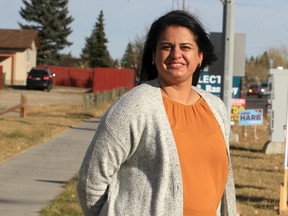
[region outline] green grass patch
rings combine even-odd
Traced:
[[[12,139],[16,139],[21,138],[26,136],[20,131],[16,130],[17,131],[13,131],[9,133],[4,133],[3,136],[5,136],[7,138]]]
[[[62,193],[57,196],[55,200],[54,200],[47,206],[42,209],[40,213],[41,216],[83,216],[83,214],[78,203],[78,199],[76,193],[76,187],[77,177],[75,177],[67,183],[64,187],[64,189]]]

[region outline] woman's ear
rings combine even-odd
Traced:
[[[199,60],[198,65],[202,65],[203,57],[203,52],[199,52],[198,57],[199,55]]]

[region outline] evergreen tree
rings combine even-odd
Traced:
[[[90,36],[90,37],[86,38],[85,41],[85,46],[82,50],[81,58],[85,61],[87,61],[90,68],[98,67],[112,67],[113,63],[113,61],[111,57],[107,48],[108,39],[106,38],[104,30],[104,15],[102,10],[101,9],[99,16]]]
[[[26,0],[22,0],[25,6],[20,8],[20,16],[30,24],[19,24],[22,29],[33,29],[38,30],[39,34],[40,42],[40,48],[37,54],[37,64],[58,64],[61,60],[61,54],[58,52],[62,50],[66,47],[73,44],[66,38],[73,32],[69,26],[74,20],[71,16],[67,16],[69,12],[67,6],[69,0],[32,0],[30,1]]]
[[[257,84],[261,82],[266,81],[268,80],[270,64],[269,56],[267,52],[265,52],[261,55],[260,55],[256,58],[252,57],[248,60],[246,61],[245,78],[245,82],[249,84]]]
[[[259,57],[258,62],[258,63],[262,65],[264,68],[269,69],[270,67],[270,62],[268,53],[266,51]]]
[[[131,68],[134,69],[135,67],[136,62],[135,59],[135,52],[134,52],[132,44],[129,42],[125,51],[125,53],[123,57],[122,58],[121,63],[123,67]]]

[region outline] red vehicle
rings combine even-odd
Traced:
[[[247,94],[247,96],[254,95],[258,95],[258,90],[259,88],[257,84],[251,84],[247,90],[246,96]]]

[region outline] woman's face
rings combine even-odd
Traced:
[[[174,84],[188,83],[191,85],[192,81],[192,77],[194,72],[199,64],[201,64],[203,57],[203,53],[198,51],[199,49],[195,41],[194,35],[188,28],[180,26],[169,26],[162,33],[157,43],[155,52],[153,54],[153,59],[156,65],[158,72],[158,79],[161,84],[176,85]]]

